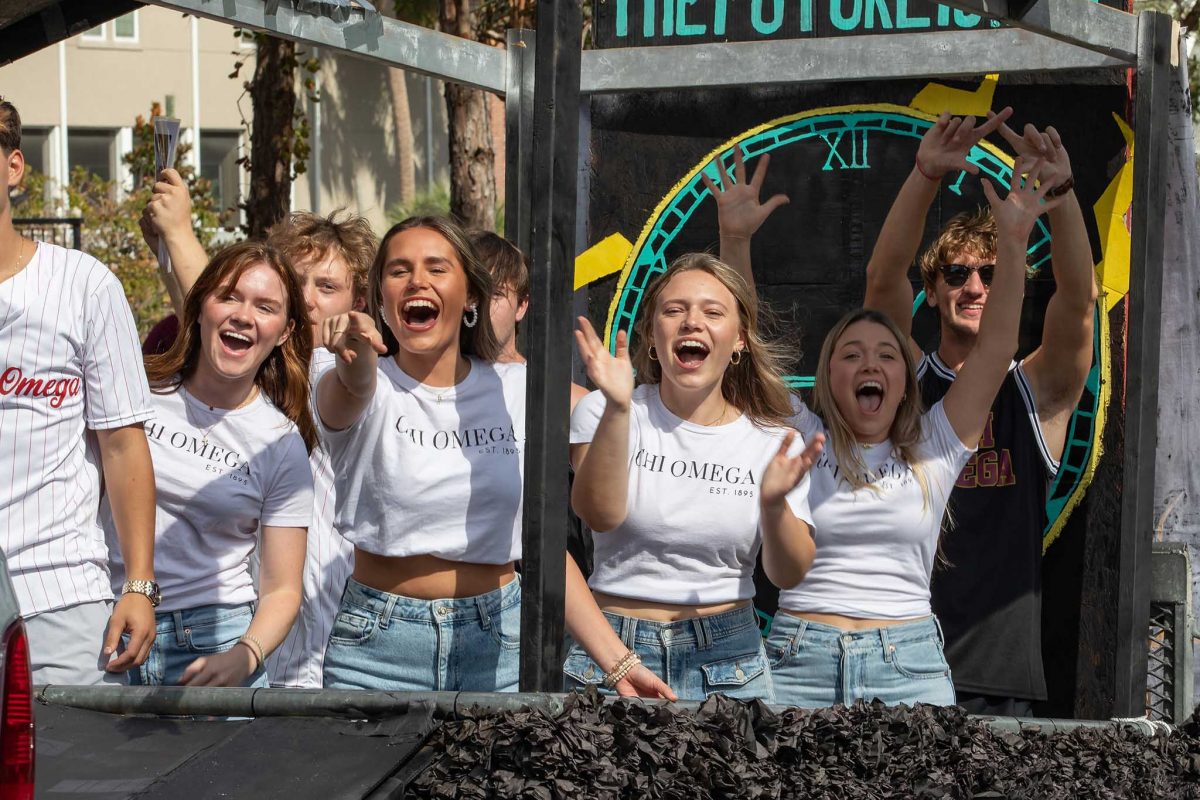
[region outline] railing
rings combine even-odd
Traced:
[[[51,217],[32,217],[28,218],[15,218],[13,222],[14,226],[19,232],[28,237],[76,250],[82,249],[82,218],[78,217],[55,218]]]
[[[1191,567],[1186,544],[1170,542],[1155,544],[1151,565],[1151,606],[1148,645],[1148,661],[1146,695],[1146,710],[1148,718],[1179,724],[1185,721],[1192,713],[1193,679],[1193,617],[1191,603]]]

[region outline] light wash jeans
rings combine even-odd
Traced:
[[[940,626],[934,616],[916,621],[857,631],[847,631],[780,612],[775,616],[767,646],[778,703],[810,709],[850,704],[859,699],[870,701],[876,698],[889,705],[924,703],[938,705],[955,705],[955,695],[949,667],[943,652],[944,640]]]
[[[517,691],[519,675],[521,579],[517,578],[497,590],[474,597],[432,600],[411,598],[368,587],[351,578],[347,584],[332,629],[324,663],[324,686],[328,688],[427,691]]]
[[[748,606],[723,613],[672,622],[656,622],[604,612],[605,617],[627,646],[640,656],[644,665],[666,682],[681,700],[704,700],[709,694],[718,693],[741,699],[760,699],[766,702],[775,702],[772,681],[754,609]],[[601,688],[604,672],[579,645],[571,646],[564,664],[565,687],[568,692],[591,684]]]
[[[254,611],[254,604],[247,603],[238,605],[211,605],[176,611],[156,613],[156,638],[148,657],[140,667],[129,670],[127,674],[131,685],[177,685],[187,667],[198,658],[231,651],[249,627]],[[243,686],[259,688],[268,687],[266,671],[261,667],[248,677]]]

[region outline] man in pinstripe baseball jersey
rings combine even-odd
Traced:
[[[330,460],[325,447],[317,447],[309,457],[314,477],[314,511],[308,534],[301,607],[296,621],[284,642],[267,658],[267,673],[272,687],[320,688],[325,649],[346,581],[353,569],[353,547],[334,528],[335,497]],[[297,211],[270,230],[269,239],[299,274],[313,327],[329,317],[365,308],[367,271],[378,247],[376,238],[364,218],[351,216],[339,219],[336,212],[329,217]],[[165,170],[142,219],[143,230],[153,250],[158,236],[165,238],[174,266],[173,278],[165,277],[172,296],[182,300],[206,263],[206,255],[191,229],[190,204],[186,185],[174,170]],[[310,373],[314,387],[319,374],[333,365],[333,356],[327,350],[315,348]]]
[[[84,253],[26,239],[15,230],[9,193],[21,183],[24,171],[19,113],[11,104],[0,99],[0,177],[7,188],[0,197],[0,542],[27,625],[34,683],[85,684],[123,681],[123,671],[144,661],[154,638],[154,606],[159,598],[153,572],[155,500],[152,466],[142,423],[152,415],[134,322],[120,283],[107,267]],[[130,567],[123,597],[114,605],[108,574],[108,550],[96,517],[102,491],[107,493],[114,510],[123,558]],[[126,649],[118,654],[121,633],[129,634]]]

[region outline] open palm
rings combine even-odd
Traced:
[[[625,409],[630,403],[634,386],[634,374],[629,354],[627,334],[623,331],[617,333],[616,355],[610,353],[586,318],[579,317],[575,336],[579,351],[590,380],[603,394],[607,402]]]

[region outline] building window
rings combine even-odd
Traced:
[[[241,198],[241,169],[238,163],[241,134],[235,131],[213,131],[203,130],[200,137],[200,175],[211,182],[213,194],[220,214],[221,226],[228,227],[239,224],[241,217],[239,206]]]
[[[68,137],[68,151],[72,171],[79,166],[89,173],[107,181],[113,180],[116,173],[116,131],[104,130],[70,129]]]
[[[138,23],[137,12],[133,11],[120,16],[116,18],[112,21],[113,31],[113,39],[118,42],[133,43],[137,42],[138,38]]]
[[[21,142],[21,151],[25,158],[27,170],[32,170],[44,175],[47,171],[48,159],[48,142],[50,134],[50,130],[46,128],[23,128]]]
[[[106,22],[88,30],[81,34],[81,38],[86,41],[93,42],[101,42],[106,40]]]

